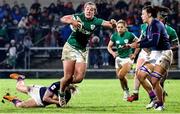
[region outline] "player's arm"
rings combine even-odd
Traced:
[[[135,58],[139,52],[140,50],[140,48],[136,48],[133,54],[130,55],[130,57],[132,60],[135,59]],[[132,34],[134,38],[133,41],[134,42],[138,42],[140,40],[133,34]]]
[[[116,20],[112,19],[109,21],[103,21],[102,26],[104,27],[111,28],[113,28],[111,29],[116,28]]]
[[[135,42],[129,45],[130,47],[135,48],[148,48],[158,44],[160,37],[160,27],[156,24],[152,26],[152,31],[151,29],[152,33],[151,36],[148,40],[147,37],[142,40],[138,42]]]
[[[173,34],[169,37],[172,37],[171,46],[171,48],[172,50],[178,48],[179,44],[179,39],[177,34],[175,30],[173,28],[172,33]]]
[[[53,104],[59,104],[59,103],[58,99],[54,99],[53,97],[54,95],[51,91],[47,89],[44,95],[43,100],[43,101]]]
[[[115,58],[117,56],[116,52],[114,52],[112,48],[113,48],[113,44],[115,43],[110,40],[108,44],[108,45],[107,49],[110,54]]]
[[[79,28],[77,27],[81,26],[78,21],[73,19],[73,15],[66,15],[61,18],[60,19],[61,22],[66,24],[70,24],[74,26],[75,28]]]

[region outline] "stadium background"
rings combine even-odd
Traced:
[[[60,60],[62,47],[64,43],[69,35],[71,31],[68,26],[63,24],[59,22],[59,18],[63,16],[63,15],[72,14],[76,12],[81,12],[83,4],[89,0],[66,0],[39,0],[39,4],[33,3],[38,0],[0,0],[0,22],[1,26],[0,31],[0,78],[7,78],[8,74],[12,72],[20,72],[26,74],[31,78],[37,77],[38,78],[56,78],[63,75],[62,64]],[[113,31],[110,30],[99,28],[92,36],[89,42],[90,53],[89,54],[89,62],[87,74],[86,78],[115,78],[114,65],[114,60],[111,55],[107,52],[106,47],[110,37]],[[97,16],[107,20],[113,18],[117,20],[122,19],[126,20],[128,24],[128,29],[136,35],[139,36],[140,34],[140,24],[142,24],[141,15],[141,9],[144,3],[150,1],[150,0],[95,0],[98,10],[98,14]],[[179,0],[151,0],[153,5],[162,5],[166,6],[170,8],[172,12],[168,18],[168,22],[177,32],[178,36],[180,36],[180,5]],[[178,57],[178,49],[174,51],[174,59],[173,64],[170,71],[170,78],[178,78],[179,70],[180,67]],[[8,57],[8,50],[13,42],[14,39],[16,41],[15,45],[18,47],[17,52],[13,58]],[[24,22],[23,19],[26,15],[29,19],[28,23]],[[96,36],[100,41],[94,42],[91,40]],[[54,5],[56,7],[49,7]],[[16,15],[16,11],[19,12]],[[133,68],[131,72],[133,73]]]

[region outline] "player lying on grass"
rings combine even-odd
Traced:
[[[19,99],[15,96],[5,95],[3,98],[11,102],[17,107],[25,108],[36,107],[44,107],[51,104],[57,104],[55,105],[59,106],[58,91],[60,87],[60,81],[52,83],[49,87],[34,85],[30,86],[26,86],[24,81],[25,77],[26,76],[22,75],[19,74],[14,73],[10,75],[10,78],[15,79],[17,80],[16,89],[20,92],[27,94],[32,97],[27,100],[23,101]],[[65,99],[67,103],[71,98],[71,93],[72,95],[75,91],[76,93],[76,87],[74,85],[70,85],[66,87],[65,92]]]

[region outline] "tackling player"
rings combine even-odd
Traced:
[[[44,107],[51,104],[57,104],[55,105],[59,106],[58,93],[60,86],[60,81],[52,83],[49,87],[35,85],[31,86],[26,86],[24,81],[25,77],[25,76],[14,73],[9,76],[13,79],[16,79],[17,81],[16,88],[19,92],[27,94],[32,97],[27,100],[23,101],[19,99],[15,96],[5,95],[3,98],[11,102],[17,107],[25,108],[36,107]],[[66,87],[65,92],[66,94],[65,99],[67,103],[71,98],[71,94],[75,92],[76,91],[76,87],[72,85],[70,85]]]

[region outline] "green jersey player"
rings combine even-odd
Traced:
[[[95,4],[92,2],[86,2],[84,6],[84,12],[79,14],[70,15],[66,15],[61,18],[61,22],[66,24],[70,24],[73,31],[72,33],[65,44],[63,48],[62,54],[62,58],[64,70],[64,76],[61,80],[60,90],[59,94],[60,100],[59,102],[61,106],[65,106],[66,104],[65,97],[65,93],[64,93],[66,86],[67,86],[71,83],[79,83],[83,80],[86,70],[87,65],[88,51],[86,48],[86,46],[91,35],[98,26],[109,27],[107,28],[112,28],[116,26],[114,20],[108,21],[95,17],[96,12],[97,14],[97,9]]]
[[[117,23],[117,32],[115,32],[112,36],[110,42],[109,40],[108,49],[109,53],[115,58],[115,62],[116,74],[118,78],[120,81],[121,86],[124,92],[124,94],[123,99],[126,100],[129,95],[129,90],[127,82],[127,79],[125,78],[126,74],[130,71],[132,63],[133,63],[133,58],[134,60],[135,56],[132,49],[131,48],[125,49],[124,46],[125,45],[128,43],[131,43],[137,40],[136,36],[130,32],[127,31],[127,26],[125,21],[123,20],[119,20]],[[115,44],[117,51],[118,52],[113,51],[113,49],[112,49],[114,44]]]

